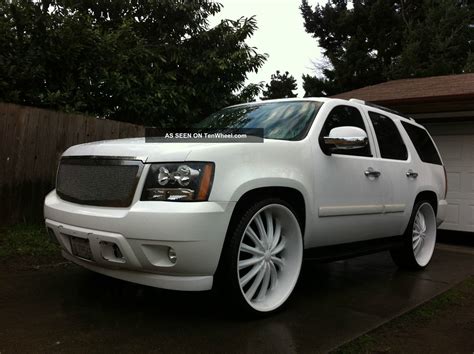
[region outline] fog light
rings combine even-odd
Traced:
[[[177,258],[175,250],[173,248],[169,248],[168,251],[168,257],[171,263],[175,264],[177,260]]]

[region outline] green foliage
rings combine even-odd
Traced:
[[[464,72],[474,72],[474,52],[470,52],[468,57],[466,61],[465,67],[464,68]]]
[[[417,77],[461,73],[466,64],[472,47],[469,41],[474,40],[474,29],[470,29],[469,25],[474,23],[474,10],[462,5],[461,1],[445,0],[438,1],[430,0],[424,0],[423,5],[413,11],[406,23],[403,45],[400,57],[394,64],[393,77]]]
[[[22,224],[0,229],[0,261],[18,258],[25,258],[23,257],[37,259],[40,264],[53,258],[58,259],[60,254],[59,247],[58,245],[49,241],[49,237],[44,226],[45,225],[31,225]]]
[[[331,88],[332,82],[328,78],[324,77],[319,77],[303,74],[302,78],[303,80],[303,88],[305,91],[305,97],[313,97],[324,96],[327,92],[331,92],[335,91]],[[331,72],[327,72],[326,75],[331,75]]]
[[[230,104],[234,104],[245,103],[253,102],[255,101],[257,96],[262,92],[264,86],[264,82],[260,82],[256,84],[255,83],[251,83],[244,87],[239,93],[235,94],[233,99],[231,99]]]
[[[276,73],[271,75],[271,79],[270,83],[265,85],[266,89],[263,91],[261,99],[264,100],[282,98],[292,98],[297,96],[293,91],[297,89],[297,83],[294,77],[287,71],[282,75],[277,69]]]
[[[248,72],[257,71],[267,58],[245,43],[257,28],[255,18],[241,18],[235,21],[226,20],[211,29],[208,24],[208,17],[220,11],[221,5],[211,1],[162,0],[158,1],[98,0],[73,1],[69,0],[14,0],[10,2],[3,0],[0,4],[0,100],[17,103],[92,114],[118,120],[162,126],[187,126],[208,114],[236,100],[234,92],[241,90]]]
[[[393,79],[461,73],[465,70],[472,71],[472,65],[467,61],[473,51],[474,30],[468,26],[474,23],[474,5],[465,0],[354,0],[352,9],[347,6],[348,0],[330,0],[324,6],[318,5],[313,9],[306,0],[302,0],[301,10],[307,32],[317,39],[329,63],[323,70],[320,77],[305,76],[303,85],[307,96],[329,95]]]

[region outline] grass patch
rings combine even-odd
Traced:
[[[0,264],[5,265],[21,263],[25,266],[30,266],[50,263],[61,259],[60,254],[60,246],[50,241],[44,225],[19,224],[14,226],[0,228]]]
[[[369,334],[366,334],[353,341],[337,349],[334,353],[349,354],[370,353],[376,351],[377,343],[375,338]]]
[[[392,338],[408,328],[417,328],[421,326],[427,326],[431,322],[444,316],[449,316],[450,312],[456,309],[462,309],[466,311],[472,311],[472,307],[464,309],[464,306],[472,301],[474,289],[474,277],[470,277],[458,285],[428,302],[382,326],[338,348],[332,353],[373,353],[390,352],[391,350],[389,343]]]

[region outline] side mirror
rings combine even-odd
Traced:
[[[352,126],[343,126],[334,128],[330,131],[329,136],[323,137],[323,142],[324,146],[328,152],[332,152],[335,150],[350,150],[363,148],[368,145],[368,138],[366,132],[360,128]]]

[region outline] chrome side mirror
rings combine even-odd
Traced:
[[[350,150],[363,148],[368,145],[368,138],[366,132],[362,129],[357,127],[351,126],[343,126],[334,128],[330,131],[329,136],[324,137],[323,140],[325,146],[328,151],[341,150]]]

